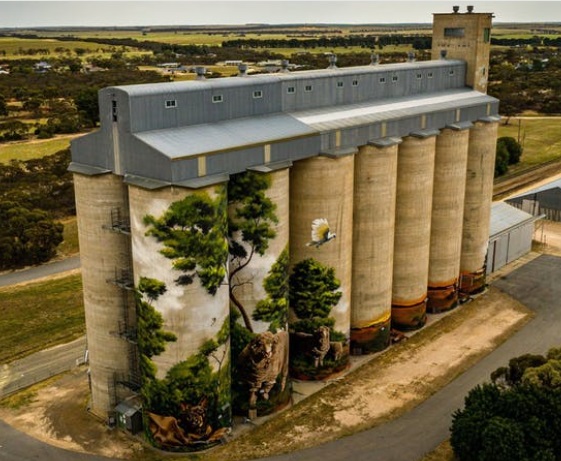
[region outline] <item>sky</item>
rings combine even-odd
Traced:
[[[295,1],[291,0],[277,1],[260,0],[256,1],[184,1],[79,1],[4,1],[0,1],[0,28],[20,28],[46,26],[137,26],[235,24],[261,23],[276,24],[301,23],[354,24],[363,23],[432,23],[432,13],[451,13],[453,5],[458,5],[463,13],[468,5],[474,5],[474,12],[490,12],[495,14],[495,22],[561,22],[561,1],[522,1],[510,0],[488,1],[464,1],[448,0],[426,1],[343,1]]]

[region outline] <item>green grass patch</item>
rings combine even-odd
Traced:
[[[64,225],[63,240],[57,249],[57,253],[59,256],[66,257],[75,255],[79,253],[79,242],[78,235],[77,220],[75,216],[62,219],[58,221]]]
[[[61,150],[68,148],[70,144],[70,140],[77,136],[75,135],[71,135],[67,136],[62,136],[51,139],[44,140],[24,141],[7,143],[9,144],[0,145],[0,162],[5,164],[10,162],[10,160],[15,159],[24,161],[36,158],[41,158],[45,156],[51,155]]]
[[[9,362],[49,347],[76,339],[85,333],[85,325],[81,275],[77,274],[44,282],[0,289],[0,364]]]
[[[515,118],[510,119],[509,125],[505,125],[501,124],[499,128],[499,137],[508,136],[520,141],[523,146],[523,152],[520,163],[510,168],[508,172],[514,172],[522,170],[535,165],[559,158],[561,158],[561,118],[538,117],[535,119],[521,119],[519,124],[519,120]]]

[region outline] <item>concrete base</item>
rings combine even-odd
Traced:
[[[390,337],[391,321],[389,318],[387,321],[378,323],[369,327],[363,328],[352,328],[350,337],[351,339],[351,355],[361,355],[373,353],[381,351],[387,348],[390,344]]]
[[[426,312],[427,301],[426,299],[420,303],[409,306],[392,305],[392,318],[391,320],[392,328],[401,331],[409,331],[421,328],[425,325],[427,319]]]
[[[457,283],[452,285],[443,287],[428,287],[428,291],[427,312],[432,314],[444,312],[452,309],[456,307],[458,303],[458,287]]]
[[[466,295],[471,295],[479,293],[485,290],[486,284],[486,268],[484,267],[476,271],[469,273],[462,273],[460,281],[460,293]]]

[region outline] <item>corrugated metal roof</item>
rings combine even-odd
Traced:
[[[560,179],[553,181],[536,188],[529,191],[527,191],[522,194],[517,195],[511,198],[519,198],[524,197],[548,190],[559,188],[561,188],[561,179]]]
[[[460,108],[477,104],[477,105],[497,101],[494,98],[470,89],[460,89],[429,95],[416,95],[401,99],[393,99],[386,101],[377,101],[373,103],[364,103],[338,107],[329,107],[310,110],[291,114],[298,120],[320,131],[333,130],[369,124],[392,119],[396,119],[443,110]]]
[[[535,217],[527,213],[504,202],[494,202],[491,207],[490,232],[490,237],[491,239],[509,229],[520,225],[526,222],[535,221]]]
[[[177,159],[209,153],[229,151],[282,140],[293,139],[317,134],[317,131],[298,121],[286,113],[259,117],[250,117],[206,124],[138,133],[133,136],[169,158]]]

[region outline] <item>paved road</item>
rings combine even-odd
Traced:
[[[79,256],[74,256],[58,261],[33,267],[25,270],[3,273],[5,274],[0,275],[0,287],[13,285],[24,282],[45,277],[59,273],[69,271],[80,267],[80,260]]]
[[[452,413],[463,404],[464,395],[477,384],[487,380],[491,372],[507,363],[510,358],[525,353],[545,353],[550,347],[559,346],[561,326],[561,286],[558,281],[561,270],[561,258],[543,255],[494,283],[498,287],[536,311],[536,317],[523,329],[477,364],[416,408],[402,417],[379,427],[310,449],[286,455],[269,458],[269,461],[338,461],[350,459],[354,461],[414,461],[419,459],[447,437]],[[28,461],[32,460],[53,461],[104,461],[103,457],[79,455],[44,445],[0,422],[0,460]]]

